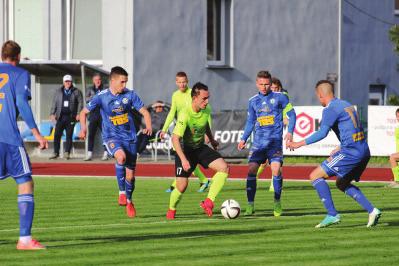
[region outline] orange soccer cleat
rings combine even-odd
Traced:
[[[37,240],[33,239],[31,239],[29,243],[25,244],[23,242],[19,241],[18,240],[17,246],[17,250],[42,250],[47,248],[41,244]]]
[[[203,208],[204,212],[206,213],[208,217],[212,217],[213,213],[214,204],[212,200],[208,198],[205,199],[205,200],[200,203],[200,207]]]
[[[166,217],[167,220],[174,220],[175,218],[176,210],[171,210],[170,208],[167,212]]]
[[[131,202],[127,202],[126,207],[126,212],[128,217],[133,218],[136,216],[136,211],[133,203]]]
[[[126,194],[120,194],[118,200],[119,205],[122,206],[126,206],[127,202]]]

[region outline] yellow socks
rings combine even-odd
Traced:
[[[228,176],[228,173],[221,172],[217,172],[213,177],[212,179],[212,183],[210,187],[209,192],[207,197],[213,201],[215,201],[216,196],[217,196],[223,187],[226,180]]]

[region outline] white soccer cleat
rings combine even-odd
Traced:
[[[367,226],[368,228],[371,227],[376,226],[378,223],[379,218],[380,218],[382,213],[381,212],[379,209],[376,208],[375,207],[371,213],[369,213],[369,217]]]

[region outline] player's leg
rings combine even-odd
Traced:
[[[268,162],[266,161],[265,163],[260,165],[257,172],[256,178],[259,179],[261,175],[264,171],[267,166],[268,166]],[[271,180],[270,184],[269,189],[270,192],[274,192],[273,180],[273,176],[271,176]]]
[[[339,189],[358,203],[361,207],[367,211],[369,215],[369,219],[367,225],[369,227],[377,225],[379,219],[381,215],[381,211],[373,206],[373,205],[362,192],[358,187],[352,184],[352,180],[359,181],[361,175],[364,171],[366,167],[370,157],[366,156],[363,160],[356,164],[356,165],[352,170],[348,167],[339,167],[341,174],[337,178],[336,185]],[[341,162],[345,165],[351,165],[347,162]],[[349,156],[345,157],[350,160]]]
[[[391,154],[389,159],[393,175],[393,181],[389,186],[389,187],[394,188],[399,188],[399,167],[397,162],[399,161],[399,153],[394,153],[392,154]]]
[[[283,179],[281,173],[281,162],[279,161],[271,161],[270,167],[271,166],[272,177],[272,181],[274,189],[274,213],[273,211],[274,216],[281,216],[282,212],[281,198],[283,183]]]
[[[167,212],[166,217],[169,221],[175,219],[176,212],[177,206],[181,199],[182,195],[185,191],[187,187],[188,183],[188,179],[197,163],[197,160],[192,158],[194,154],[185,153],[186,156],[190,163],[191,167],[188,171],[184,171],[180,158],[176,154],[175,159],[175,174],[176,178],[175,180],[176,185],[175,189],[171,193],[169,203],[169,208]]]
[[[229,171],[229,167],[225,161],[218,152],[212,149],[205,145],[199,149],[200,151],[198,157],[201,165],[206,168],[210,168],[216,172],[212,178],[212,183],[209,189],[209,191],[206,199],[199,204],[210,218],[213,214],[214,202],[217,196],[222,189],[228,176]]]
[[[21,147],[0,143],[0,179],[9,175],[14,177],[18,187],[18,203],[20,227],[20,237],[17,245],[17,249],[22,250],[30,250],[45,249],[45,247],[31,237],[31,230],[33,221],[34,213],[33,181],[31,174],[31,165],[25,149]]]
[[[329,226],[340,222],[340,217],[335,207],[332,199],[331,192],[329,186],[325,180],[330,177],[326,172],[324,168],[324,163],[329,162],[329,160],[325,160],[323,164],[312,171],[310,175],[310,179],[313,186],[316,190],[320,199],[324,206],[327,211],[327,215],[315,228],[320,228]]]
[[[203,172],[201,170],[199,165],[197,165],[197,166],[194,170],[193,175],[197,177],[198,177],[200,183],[200,187],[198,191],[198,192],[202,193],[206,191],[210,184],[210,182]]]
[[[113,140],[109,140],[104,143],[105,148],[107,149],[108,153],[116,159],[115,166],[116,178],[118,186],[119,191],[118,200],[118,204],[121,206],[126,206],[126,188],[125,184],[126,174],[125,164],[126,160],[126,155],[123,150],[123,148],[120,143]]]
[[[136,216],[136,212],[132,197],[135,187],[135,171],[137,156],[137,147],[136,143],[122,143],[123,146],[123,150],[118,150],[124,152],[125,160],[126,175],[125,182],[126,204],[126,212],[128,216],[132,218]],[[117,157],[121,156],[123,161],[123,155],[122,153],[115,156]]]
[[[255,211],[254,206],[255,197],[257,188],[257,181],[256,174],[258,170],[260,164],[257,162],[249,162],[248,165],[248,172],[246,180],[246,184],[247,204],[248,202],[244,215],[247,216],[253,215]]]

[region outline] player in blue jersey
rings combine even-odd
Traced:
[[[116,66],[111,69],[110,78],[110,88],[102,91],[93,97],[92,99],[82,111],[80,115],[81,128],[80,137],[85,139],[86,133],[86,118],[88,113],[99,106],[102,119],[102,136],[104,144],[109,152],[116,160],[115,167],[119,190],[119,195],[118,204],[126,207],[127,216],[133,218],[137,214],[131,197],[135,187],[135,171],[137,155],[136,138],[136,127],[135,129],[132,110],[137,110],[143,115],[146,128],[141,132],[148,135],[152,134],[151,120],[150,115],[139,96],[131,89],[126,88],[126,84],[128,80],[128,74],[122,67]]]
[[[34,186],[32,178],[31,165],[23,144],[17,124],[17,118],[19,114],[31,130],[34,137],[39,143],[39,148],[42,149],[48,148],[47,140],[42,137],[36,124],[30,107],[28,102],[31,98],[30,81],[30,74],[25,70],[17,66],[20,60],[20,56],[21,48],[15,41],[8,41],[3,44],[1,52],[2,63],[0,63],[0,165],[0,179],[4,179],[12,175],[18,187],[18,204],[20,224],[20,237],[17,246],[17,250],[33,250],[44,249],[46,248],[30,236],[34,213]]]
[[[370,153],[368,145],[365,139],[363,128],[359,122],[359,118],[356,109],[349,102],[335,98],[332,83],[326,80],[320,80],[316,86],[316,95],[320,103],[324,107],[320,129],[309,137],[301,141],[288,143],[288,147],[294,149],[320,141],[327,136],[328,132],[332,129],[340,141],[340,146],[331,152],[330,157],[310,173],[310,179],[327,211],[327,215],[315,228],[320,228],[339,223],[341,218],[334,206],[329,187],[325,180],[332,176],[337,176],[336,185],[340,190],[360,204],[369,214],[367,227],[376,226],[381,215],[381,211],[374,207],[363,194],[360,189],[352,184],[353,179],[358,182],[362,173],[365,169],[370,158]]]
[[[238,145],[239,150],[245,148],[247,140],[254,130],[254,136],[252,146],[249,153],[249,168],[246,187],[247,193],[248,204],[245,215],[253,215],[254,211],[254,203],[257,185],[256,177],[259,166],[268,160],[270,165],[273,178],[274,194],[274,216],[280,216],[282,212],[281,202],[282,182],[281,168],[283,161],[282,143],[283,133],[283,110],[289,103],[288,96],[282,93],[271,91],[271,74],[267,71],[261,71],[257,74],[256,85],[259,91],[256,95],[249,99],[248,112],[247,120],[243,135]],[[286,113],[289,118],[288,132],[284,138],[287,142],[292,140],[293,132],[295,127],[296,119],[295,109],[292,109]]]

